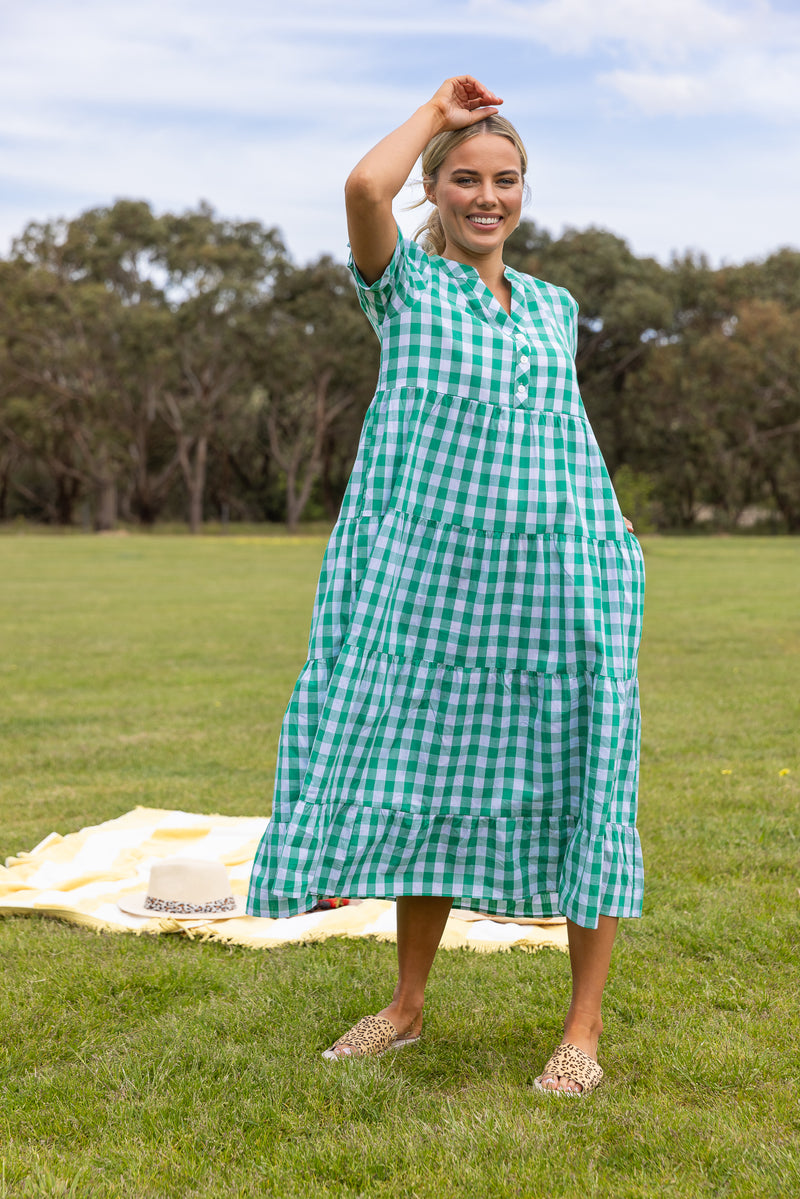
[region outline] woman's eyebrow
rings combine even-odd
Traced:
[[[452,169],[451,176],[457,174],[464,174],[478,176],[479,172],[470,168],[461,168],[457,167]],[[502,169],[495,172],[495,176],[504,175],[513,175],[519,177],[520,173],[517,168],[509,168],[507,169]]]

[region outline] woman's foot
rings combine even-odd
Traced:
[[[372,1017],[360,1022],[349,1032],[353,1032],[361,1026],[360,1034],[351,1045],[346,1039],[347,1033],[323,1056],[330,1058],[343,1058],[383,1052],[387,1049],[400,1048],[419,1039],[422,1029],[422,1007],[408,1009],[394,1000],[390,1005]],[[382,1040],[392,1035],[389,1030],[372,1021],[388,1021],[396,1031],[394,1038],[384,1045]],[[371,1022],[368,1029],[365,1021]],[[379,1044],[384,1047],[376,1049]]]
[[[565,1025],[564,1035],[561,1044],[565,1046],[573,1046],[585,1054],[593,1062],[597,1063],[597,1048],[602,1029],[602,1019],[581,1020],[578,1016],[569,1016]],[[581,1094],[583,1086],[567,1074],[543,1073],[537,1081],[543,1089]]]

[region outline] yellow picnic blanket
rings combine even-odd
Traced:
[[[387,941],[396,940],[395,903],[389,900],[366,900],[333,910],[280,919],[243,916],[227,920],[178,921],[168,918],[143,918],[121,911],[116,902],[123,895],[147,890],[151,865],[159,860],[175,856],[220,861],[226,866],[234,895],[245,896],[255,852],[267,822],[266,818],[230,817],[138,807],[118,818],[63,836],[53,832],[32,850],[6,859],[5,867],[0,867],[0,915],[40,913],[105,932],[174,932],[260,948],[276,947],[291,942],[309,942],[334,936],[371,937]],[[563,919],[526,922],[493,919],[477,913],[454,911],[449,918],[441,944],[446,948],[470,948],[485,953],[517,946],[533,949],[545,946],[567,949],[566,924]]]

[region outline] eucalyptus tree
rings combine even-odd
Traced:
[[[114,524],[119,491],[124,492],[125,506],[147,524],[156,519],[178,476],[183,477],[191,529],[201,525],[209,444],[223,441],[232,408],[247,403],[247,344],[250,310],[268,297],[275,274],[285,268],[285,253],[277,232],[254,222],[235,222],[220,218],[206,205],[182,214],[155,215],[146,202],[122,200],[108,208],[91,209],[71,221],[29,225],[14,245],[15,288],[3,305],[3,333],[19,395],[12,430],[18,450],[46,465],[57,484],[59,520],[71,520],[77,490],[94,496],[98,528]]]
[[[165,392],[177,382],[174,317],[166,296],[167,277],[162,264],[166,234],[166,218],[155,215],[145,201],[119,200],[112,207],[88,210],[66,226],[62,257],[76,279],[89,280],[104,287],[111,305],[117,301],[113,417],[124,452],[121,483],[125,513],[151,525],[164,507],[178,471],[179,459],[170,430],[164,418]]]
[[[361,421],[377,377],[378,349],[374,334],[360,311],[347,269],[325,256],[307,267],[285,272],[277,281],[270,302],[258,312],[250,359],[254,386],[252,402],[271,457],[280,466],[286,485],[286,518],[289,529],[296,528],[316,484],[327,468],[329,479],[337,468],[345,478],[352,466]],[[334,465],[335,446],[343,447],[343,460]]]
[[[239,222],[220,217],[206,204],[180,214],[155,215],[145,202],[119,201],[112,208],[93,210],[72,223],[66,248],[78,265],[120,297],[127,316],[120,340],[125,380],[120,379],[119,414],[125,426],[132,474],[132,506],[144,521],[154,520],[178,472],[186,490],[189,525],[195,532],[202,522],[209,450],[215,443],[223,443],[233,410],[247,401],[246,354],[250,309],[268,298],[275,275],[286,267],[285,249],[277,232],[255,221]]]
[[[287,268],[284,248],[276,229],[268,229],[257,222],[236,222],[217,217],[208,205],[202,205],[195,211],[164,218],[164,235],[158,261],[165,274],[165,292],[174,320],[173,345],[177,360],[176,384],[164,390],[164,418],[171,430],[188,499],[190,528],[195,532],[201,525],[210,445],[214,441],[224,443],[226,427],[235,412],[249,403],[250,389],[248,377],[249,349],[254,331],[253,315],[268,305],[275,281]]]
[[[110,529],[116,520],[117,481],[122,449],[113,418],[113,390],[117,301],[100,285],[87,280],[74,280],[47,266],[19,260],[3,265],[4,284],[0,298],[0,324],[6,370],[2,416],[2,432],[30,467],[29,474],[43,474],[49,485],[37,491],[43,511],[61,523],[72,523],[75,505],[81,495],[89,493],[95,497],[95,526]],[[19,488],[35,502],[37,493],[20,480]]]
[[[121,201],[109,209],[91,209],[73,220],[29,225],[13,245],[11,270],[15,286],[3,292],[2,331],[18,401],[6,432],[55,482],[57,497],[55,519],[70,524],[79,495],[93,500],[97,528],[109,528],[115,523],[120,490],[143,501],[137,506],[153,514],[165,489],[152,479],[153,464],[148,431],[155,421],[154,391],[171,338],[163,320],[170,315],[154,276],[159,223],[145,203]]]

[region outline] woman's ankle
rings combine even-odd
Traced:
[[[603,1031],[603,1021],[599,1012],[578,1009],[571,1007],[566,1018],[564,1028],[564,1041],[573,1044],[594,1056],[597,1049],[597,1044]]]
[[[423,1007],[423,1001],[401,997],[394,997],[388,1006],[378,1014],[389,1020],[397,1027],[399,1035],[404,1035],[409,1032],[416,1034],[421,1030]]]

